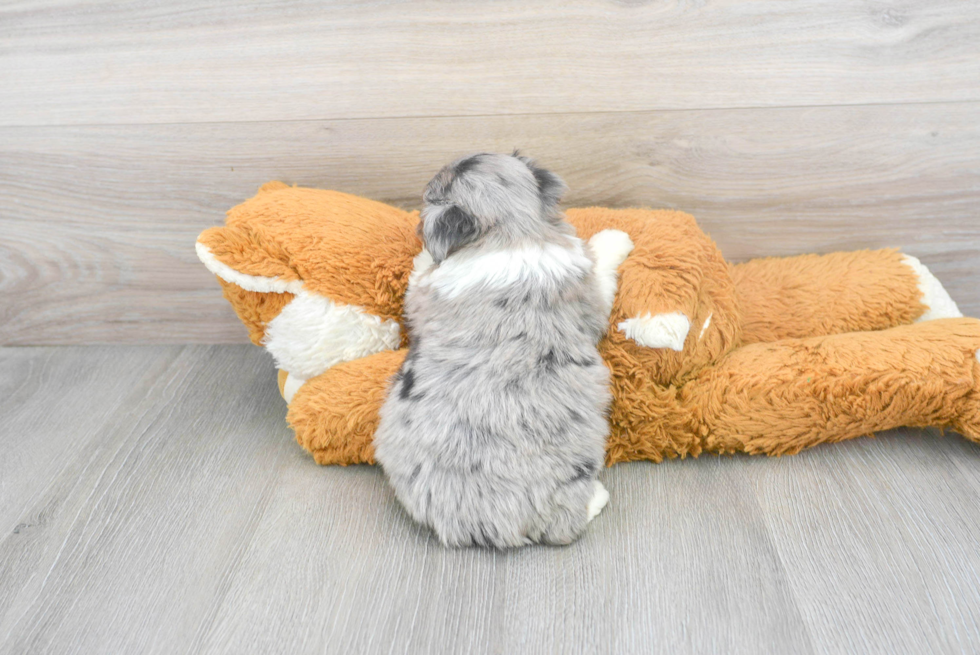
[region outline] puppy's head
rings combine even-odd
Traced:
[[[558,203],[567,186],[556,174],[536,166],[531,159],[521,156],[516,152],[512,155],[481,153],[461,158],[443,168],[427,185],[423,196],[424,204],[418,233],[437,264],[460,249],[481,242],[492,242],[501,247],[522,239],[550,233],[563,222]]]

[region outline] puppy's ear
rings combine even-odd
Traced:
[[[549,212],[556,208],[561,198],[568,188],[564,181],[556,174],[543,168],[538,167],[532,159],[521,155],[516,149],[513,155],[523,162],[533,174],[537,184],[540,197],[545,211]]]
[[[539,192],[543,205],[547,211],[553,210],[558,204],[561,198],[568,188],[564,181],[556,174],[545,169],[532,166],[531,170],[537,182]]]
[[[438,264],[462,247],[475,240],[479,235],[479,226],[476,218],[454,204],[434,217],[427,217],[424,223],[423,232],[427,249],[432,256],[434,262]]]

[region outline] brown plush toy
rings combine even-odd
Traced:
[[[666,210],[581,208],[565,212],[583,241],[606,229],[628,234],[634,246],[618,270],[619,284],[606,335],[598,347],[612,373],[613,394],[606,463],[643,459],[658,461],[705,452],[787,454],[824,442],[834,442],[900,426],[947,426],[976,442],[980,438],[980,320],[963,317],[937,280],[917,260],[890,249],[766,259],[731,266],[688,214]],[[262,187],[255,197],[229,211],[225,226],[205,230],[197,242],[198,256],[219,281],[254,343],[267,347],[280,367],[280,388],[289,405],[287,418],[299,441],[320,464],[373,463],[372,438],[389,381],[405,357],[407,338],[400,326],[403,296],[414,268],[428,265],[415,231],[419,214],[339,192],[290,187],[275,181]]]

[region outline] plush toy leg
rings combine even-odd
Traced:
[[[790,454],[823,442],[834,442],[901,426],[952,427],[974,441],[980,441],[980,361],[976,358],[980,343],[980,319],[942,319],[887,330],[751,345],[738,349],[682,389],[682,400],[700,410],[705,451]]]
[[[800,338],[849,332],[877,330],[909,324],[917,320],[960,317],[960,312],[938,280],[916,259],[892,250],[878,250],[753,260],[731,268],[743,321],[743,343],[770,342],[786,338]]]
[[[373,436],[379,420],[379,412],[387,393],[388,381],[398,370],[407,352],[403,349],[398,351],[387,351],[334,366],[322,374],[307,381],[296,390],[289,405],[287,420],[295,432],[298,443],[312,454],[317,463],[324,465],[331,464],[374,463]]]

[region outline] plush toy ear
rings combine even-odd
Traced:
[[[289,265],[287,256],[269,240],[264,240],[243,226],[226,226],[208,228],[199,235],[196,246],[198,256],[207,269],[218,277],[225,296],[242,322],[246,325],[251,341],[257,345],[262,344],[267,324],[274,319],[302,288],[302,282],[295,271]]]
[[[288,263],[289,257],[274,240],[266,239],[246,227],[226,225],[207,229],[198,236],[196,250],[199,258],[210,271],[227,282],[235,284],[246,290],[261,293],[295,293],[303,286],[299,276]]]
[[[434,262],[438,264],[462,247],[475,240],[479,235],[479,226],[476,218],[458,206],[454,205],[424,218],[422,231],[427,249],[432,256]]]

